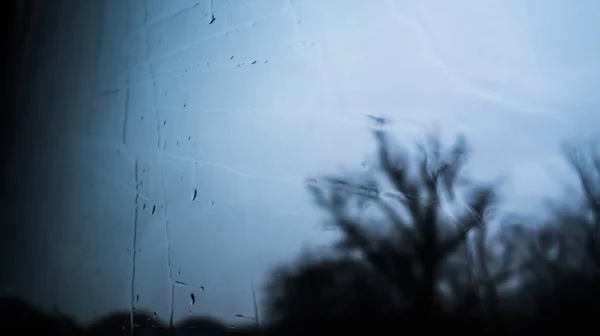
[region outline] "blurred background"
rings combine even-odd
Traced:
[[[473,145],[474,155],[469,169],[483,180],[508,175],[509,206],[543,195],[559,194],[556,178],[572,179],[558,149],[563,141],[587,141],[599,125],[600,77],[600,4],[596,1],[516,1],[292,0],[12,0],[3,2],[2,135],[2,219],[0,267],[0,293],[17,295],[45,310],[59,310],[85,323],[115,310],[135,309],[151,312],[164,321],[178,321],[191,315],[211,315],[234,325],[260,318],[265,273],[276,264],[291,260],[306,247],[320,247],[337,234],[322,227],[322,214],[314,207],[303,181],[314,174],[349,169],[369,169],[368,156],[376,146],[369,131],[368,115],[389,118],[389,129],[401,140],[413,140],[436,126],[445,134],[465,133]]]

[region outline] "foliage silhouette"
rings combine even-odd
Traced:
[[[104,317],[88,326],[79,326],[66,316],[45,313],[17,298],[7,297],[0,300],[0,322],[2,326],[1,335],[16,335],[89,336],[116,336],[143,335],[155,336],[172,335],[210,336],[225,335],[254,335],[258,333],[254,326],[250,326],[233,329],[218,321],[208,318],[190,318],[183,321],[174,326],[170,326],[155,319],[149,314],[137,311],[133,316],[128,311],[116,312]]]
[[[416,146],[400,147],[383,128],[375,128],[373,132],[378,147],[376,168],[366,173],[329,175],[309,181],[308,188],[317,204],[329,214],[341,234],[329,255],[305,256],[296,263],[275,268],[266,292],[266,314],[270,319],[258,330],[254,326],[232,329],[216,321],[204,318],[188,320],[174,326],[165,325],[140,312],[132,316],[127,312],[112,314],[87,327],[78,326],[67,318],[43,314],[15,299],[4,299],[0,305],[4,334],[115,335],[245,335],[257,334],[278,335],[306,335],[325,332],[350,333],[362,332],[395,333],[458,332],[462,334],[525,335],[576,331],[591,332],[596,328],[595,316],[600,316],[600,271],[598,267],[600,218],[600,156],[593,147],[583,150],[565,146],[563,152],[581,184],[559,200],[549,200],[543,217],[499,212],[497,205],[501,205],[500,182],[485,183],[467,178],[465,170],[471,151],[465,137],[460,137],[448,148],[444,147],[438,134],[434,133]]]
[[[568,206],[567,200],[549,203],[549,219],[541,223],[532,218],[508,214],[500,216],[494,211],[501,198],[498,192],[499,183],[474,182],[464,176],[463,169],[469,158],[470,150],[465,138],[459,136],[450,148],[444,148],[436,132],[418,145],[416,155],[404,147],[393,156],[394,142],[381,127],[373,131],[378,147],[378,169],[365,175],[326,176],[308,181],[308,187],[318,205],[328,212],[342,233],[332,256],[304,259],[298,265],[279,267],[269,289],[267,309],[272,325],[285,334],[307,334],[318,331],[321,325],[332,325],[352,331],[364,324],[403,332],[413,327],[422,332],[432,329],[467,333],[510,334],[554,331],[564,327],[594,327],[594,319],[588,317],[599,312],[600,287],[597,265],[597,245],[600,190],[596,187],[600,171],[600,157],[588,150],[585,156],[571,148],[564,153],[577,174],[585,196],[582,202]],[[364,213],[374,208],[383,216],[391,229],[384,235],[375,233]],[[500,229],[492,232],[490,223],[496,221]]]
[[[36,309],[23,301],[13,297],[0,298],[0,323],[2,330],[0,334],[5,335],[23,335],[27,334],[36,335],[61,335],[70,336],[81,335],[83,330],[67,317],[55,315],[46,314]]]

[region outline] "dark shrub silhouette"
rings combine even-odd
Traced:
[[[155,319],[149,314],[137,311],[132,316],[129,311],[116,312],[104,317],[88,326],[78,326],[70,318],[56,314],[45,313],[16,298],[11,298],[0,299],[0,322],[2,326],[1,335],[8,335],[89,336],[116,336],[143,335],[155,336],[172,335],[208,336],[233,335],[254,335],[259,333],[254,326],[244,327],[233,329],[213,319],[207,318],[189,318],[173,326],[166,325]]]
[[[83,330],[68,318],[63,316],[52,316],[42,312],[23,301],[16,298],[8,297],[0,299],[0,334],[5,335],[61,335],[70,336],[81,335]]]

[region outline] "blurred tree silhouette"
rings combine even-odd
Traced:
[[[585,313],[600,296],[596,265],[598,255],[594,235],[598,236],[599,190],[595,188],[600,170],[600,160],[590,152],[584,159],[580,152],[570,150],[565,152],[583,187],[585,202],[568,206],[566,200],[551,203],[548,210],[552,217],[546,222],[537,224],[533,218],[507,214],[501,217],[494,213],[494,205],[501,201],[497,191],[498,183],[475,182],[464,176],[463,169],[469,158],[470,148],[465,138],[460,135],[450,148],[443,148],[439,135],[434,133],[416,146],[416,153],[397,145],[382,127],[373,130],[378,146],[378,169],[364,174],[329,176],[310,180],[308,186],[317,204],[329,213],[342,235],[336,243],[334,256],[305,259],[295,266],[278,268],[269,289],[267,309],[272,325],[297,334],[315,331],[318,325],[329,324],[353,328],[356,323],[384,323],[406,327],[417,320],[429,319],[432,323],[421,325],[420,329],[470,325],[468,331],[501,334],[527,330],[524,325],[537,325],[539,314],[545,314],[545,331],[568,317],[577,317],[573,312]],[[384,235],[374,229],[367,213],[378,213],[391,228]],[[499,219],[499,230],[490,231],[490,222]],[[546,321],[554,315],[554,321]]]
[[[461,294],[461,298],[455,298],[461,311],[475,311],[474,306],[485,303],[492,309],[496,299],[495,286],[481,284],[491,284],[484,259],[475,257],[485,246],[488,209],[498,200],[493,187],[464,181],[460,173],[470,153],[465,137],[459,137],[450,149],[444,149],[438,136],[434,135],[418,146],[418,161],[405,149],[394,157],[391,148],[394,144],[388,134],[379,128],[373,131],[378,145],[379,171],[361,179],[355,177],[325,177],[308,185],[317,204],[330,212],[343,235],[336,248],[340,253],[337,259],[312,263],[308,262],[293,271],[278,270],[284,276],[271,288],[278,288],[271,293],[270,314],[275,322],[294,317],[298,319],[345,320],[350,316],[394,319],[398,313],[409,313],[421,316],[440,315],[446,307],[441,290],[441,281],[454,286],[452,295]],[[357,209],[364,209],[366,205],[376,208],[393,227],[387,235],[378,235],[369,230],[360,215],[352,214]],[[454,211],[451,216],[445,215],[444,204],[457,201],[457,190],[463,187],[461,199],[464,203],[463,211]],[[454,256],[454,267],[447,267]],[[474,244],[468,244],[470,233]],[[386,186],[392,187],[390,191],[383,191]],[[464,281],[454,281],[463,276]],[[457,253],[465,257],[456,258]]]
[[[599,235],[600,231],[600,154],[594,146],[584,149],[564,146],[563,151],[580,184],[560,199],[549,200],[544,214],[501,214],[495,206],[500,203],[499,183],[476,182],[465,176],[464,169],[470,154],[470,147],[462,135],[447,149],[435,132],[413,148],[398,146],[382,128],[375,128],[373,133],[378,145],[376,169],[364,173],[327,176],[309,181],[308,187],[317,205],[326,210],[341,234],[330,255],[305,257],[294,264],[275,268],[266,294],[268,323],[257,330],[254,325],[232,329],[220,322],[206,318],[191,318],[176,325],[165,325],[144,312],[122,312],[107,316],[88,327],[79,326],[63,316],[49,316],[11,297],[0,301],[0,315],[5,334],[122,335],[131,333],[154,335],[174,334],[219,335],[305,335],[328,331],[342,333],[379,330],[383,332],[459,332],[463,334],[526,335],[580,331],[584,333],[593,332],[600,309]]]

